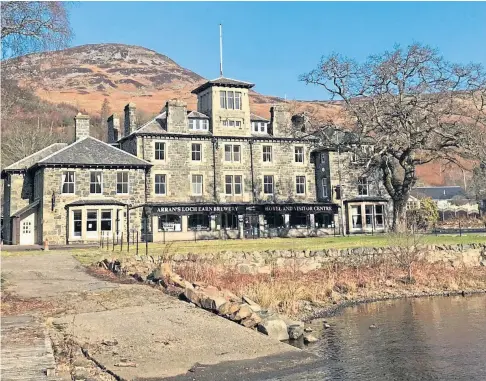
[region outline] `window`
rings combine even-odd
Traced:
[[[317,228],[329,228],[334,227],[334,223],[333,216],[332,214],[324,213],[317,213],[319,214],[315,214],[315,223]]]
[[[166,175],[164,174],[155,174],[154,180],[155,188],[155,194],[161,195],[165,195],[166,193]]]
[[[220,91],[220,107],[224,109],[241,109],[242,105],[241,100],[241,92],[227,91]]]
[[[272,146],[263,146],[263,162],[272,162]]]
[[[209,128],[209,121],[206,119],[189,119],[189,128],[192,130],[202,130],[207,131]]]
[[[221,215],[221,226],[223,229],[236,230],[238,229],[238,225],[239,223],[238,218],[238,214],[234,213],[225,213]]]
[[[351,209],[352,223],[352,227],[356,229],[356,228],[360,228],[362,227],[362,223],[361,206],[359,205],[357,206],[352,206]]]
[[[322,189],[321,187],[322,193],[322,197],[324,198],[328,198],[328,180],[325,176],[323,179],[322,177]]]
[[[155,160],[165,160],[165,143],[161,142],[155,142]]]
[[[225,127],[229,126],[228,125],[228,120],[223,120],[222,125]]]
[[[102,172],[90,172],[90,193],[93,194],[101,194],[102,192]]]
[[[229,120],[228,122],[228,126],[231,127],[235,127],[235,121],[233,120]]]
[[[242,108],[241,99],[241,92],[235,92],[235,109],[241,110],[240,109]]]
[[[202,151],[201,144],[197,143],[193,143],[192,146],[191,151],[192,149],[192,160],[195,161],[201,161],[202,157]]]
[[[373,205],[365,205],[365,222],[367,226],[372,226],[373,222]]]
[[[304,161],[304,148],[302,147],[295,147],[295,162],[299,163],[303,163]]]
[[[363,196],[367,196],[369,193],[369,183],[367,177],[362,177],[358,178],[358,195]]]
[[[87,211],[86,230],[88,232],[96,232],[97,230],[97,219],[98,211],[96,210],[89,210]]]
[[[267,123],[265,122],[252,122],[252,128],[253,132],[258,133],[267,133]]]
[[[308,215],[305,214],[300,212],[291,212],[289,220],[291,229],[292,228],[303,228],[307,227],[308,223]]]
[[[162,215],[158,217],[158,231],[161,232],[163,231],[168,232],[178,232],[182,231],[182,222],[181,216],[177,215],[174,215],[168,214],[166,215]]]
[[[220,106],[221,108],[225,109],[227,108],[226,97],[226,91],[220,91]]]
[[[382,228],[384,225],[384,206],[382,205],[375,205],[375,226],[378,227]]]
[[[127,172],[117,172],[117,176],[116,193],[119,194],[128,194],[129,192],[128,183],[129,185],[129,173]]]
[[[203,176],[201,175],[192,175],[192,194],[197,195],[202,195],[203,191]]]
[[[235,121],[235,127],[240,128],[241,128],[241,121]]]
[[[341,189],[340,185],[337,185],[335,188],[335,198],[336,200],[340,200],[341,198]]]
[[[193,214],[188,216],[188,229],[191,230],[210,230],[210,228],[209,215],[205,214]]]
[[[75,176],[74,171],[65,171],[67,172],[63,172],[62,183],[62,193],[70,194],[74,194],[75,192]]]
[[[241,158],[241,149],[240,145],[225,145],[225,161],[230,162],[240,162]]]
[[[271,175],[264,175],[264,194],[273,194],[274,192],[274,177]]]
[[[228,91],[227,94],[227,101],[228,109],[234,109],[234,92],[232,91]]]
[[[112,225],[112,219],[111,210],[102,210],[101,213],[101,231],[111,231]]]
[[[228,196],[233,194],[237,195],[241,195],[242,193],[242,176],[240,175],[226,175],[225,178],[225,192]]]
[[[77,237],[80,237],[82,234],[82,211],[80,210],[74,210],[73,213],[73,235]]]
[[[276,213],[268,213],[266,214],[265,215],[266,223],[268,228],[283,228],[284,226],[284,217],[282,214]]]
[[[296,193],[299,194],[305,194],[305,176],[296,176]]]

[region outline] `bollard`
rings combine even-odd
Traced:
[[[45,251],[49,251],[49,247],[48,240],[49,239],[44,240],[43,245],[43,250]]]

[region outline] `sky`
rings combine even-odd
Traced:
[[[335,52],[362,62],[370,55],[382,53],[398,44],[406,46],[417,41],[437,48],[446,59],[459,63],[477,62],[486,67],[486,2],[274,2],[77,2],[70,6],[71,23],[75,34],[72,46],[94,43],[120,43],[143,46],[168,56],[182,66],[208,79],[219,77],[219,24],[223,23],[223,58],[224,76],[256,83],[255,90],[263,94],[302,100],[328,99],[327,95],[322,88],[299,81],[299,76],[317,67],[321,57]]]

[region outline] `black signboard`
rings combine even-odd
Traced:
[[[260,213],[270,213],[272,212],[286,214],[293,212],[310,213],[326,213],[335,214],[338,210],[338,206],[334,204],[292,204],[250,204],[246,205],[228,204],[209,204],[177,205],[165,205],[155,206],[151,207],[153,215],[172,214],[180,215],[202,213],[216,214],[220,213],[251,214]]]

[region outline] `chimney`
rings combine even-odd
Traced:
[[[166,104],[166,111],[167,131],[171,132],[182,133],[187,132],[188,130],[187,105],[184,101],[178,100],[169,100]]]
[[[279,104],[271,107],[270,111],[271,115],[270,129],[269,133],[274,136],[290,136],[291,130],[291,120],[290,113],[286,105]]]
[[[117,114],[116,113],[112,115],[107,119],[108,133],[108,143],[113,143],[117,141],[121,138],[120,133],[120,120]]]
[[[128,136],[128,135],[136,130],[136,106],[134,103],[130,103],[125,106],[124,111],[124,136]]]
[[[75,139],[76,141],[89,136],[90,121],[88,115],[84,115],[79,112],[75,117],[74,119],[75,125]]]

